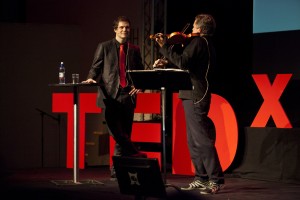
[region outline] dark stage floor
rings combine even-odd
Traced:
[[[46,199],[70,199],[75,200],[79,199],[90,200],[103,199],[107,200],[124,199],[136,199],[134,195],[126,195],[120,193],[118,182],[110,180],[109,171],[108,167],[104,166],[102,167],[88,168],[79,171],[78,180],[83,182],[83,184],[71,185],[58,185],[51,181],[68,180],[73,180],[73,170],[62,168],[48,168],[7,171],[1,173],[1,199],[31,199],[29,200],[37,199],[41,200]],[[226,185],[217,194],[211,195],[201,195],[197,190],[188,192],[179,191],[174,187],[166,187],[167,199],[179,199],[183,200],[194,199],[202,199],[208,200],[212,199],[221,200],[260,200],[264,199],[269,200],[292,200],[300,198],[300,185],[296,184],[292,184],[245,179],[233,177],[232,175],[226,174]],[[166,181],[170,185],[181,186],[192,181],[192,177],[179,175],[173,175],[166,173]],[[159,198],[148,197],[145,199],[157,199]],[[165,176],[162,174],[163,180]]]

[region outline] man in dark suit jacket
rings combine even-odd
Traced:
[[[126,61],[126,70],[143,70],[144,68],[139,47],[128,42],[128,38],[130,34],[130,22],[128,18],[124,16],[119,16],[113,23],[114,32],[116,33],[116,37],[111,40],[99,43],[95,53],[93,62],[87,78],[83,83],[94,83],[98,82],[100,84],[97,104],[105,110],[105,119],[110,133],[116,142],[114,155],[136,157],[146,157],[146,154],[138,151],[131,140],[131,134],[134,115],[134,111],[136,103],[136,94],[141,91],[135,88],[129,75],[126,73],[126,85],[121,86],[120,80],[119,53],[120,45],[124,45]],[[112,170],[112,176],[116,176],[114,170]]]
[[[190,79],[193,86],[192,90],[179,90],[179,98],[181,99],[185,114],[187,138],[188,146],[190,154],[195,170],[194,180],[188,185],[180,188],[183,190],[200,190],[200,194],[214,194],[218,192],[225,183],[223,172],[215,145],[216,137],[216,132],[215,127],[212,121],[208,116],[211,100],[211,89],[208,81],[210,72],[216,65],[216,55],[212,37],[215,31],[216,25],[215,21],[212,15],[206,14],[200,14],[195,16],[192,32],[195,36],[187,39],[185,45],[180,53],[174,51],[168,43],[162,33],[156,34],[156,41],[161,47],[159,51],[166,59],[159,59],[154,62],[154,67],[162,67],[171,63],[181,69],[188,70],[190,75]]]

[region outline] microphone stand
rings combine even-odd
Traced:
[[[59,115],[56,117],[52,115],[45,112],[38,108],[35,109],[39,112],[40,112],[41,118],[41,166],[43,169],[44,165],[44,116],[47,116],[58,122],[59,134],[58,132],[59,140],[59,156],[58,161],[59,159],[59,166],[60,164],[60,128],[61,120],[61,116]]]

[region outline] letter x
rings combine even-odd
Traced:
[[[264,99],[264,101],[259,110],[251,126],[252,127],[265,127],[270,117],[272,116],[275,124],[277,128],[293,128],[286,114],[279,101],[279,99],[283,92],[292,75],[293,74],[278,74],[275,78],[272,86],[266,74],[255,74],[257,75],[252,75],[255,82],[261,94]]]

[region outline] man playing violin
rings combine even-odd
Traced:
[[[192,34],[199,34],[199,37],[191,37],[188,42],[184,46],[182,52],[177,52],[171,48],[167,38],[161,33],[156,34],[155,40],[160,47],[159,52],[163,55],[164,59],[155,60],[154,67],[163,67],[172,64],[183,70],[188,70],[189,72],[193,88],[192,90],[179,90],[179,97],[182,101],[185,115],[186,123],[187,141],[191,159],[195,169],[195,173],[194,180],[187,186],[181,187],[182,190],[190,190],[199,189],[201,194],[213,194],[218,192],[224,183],[224,176],[215,145],[216,133],[214,125],[212,121],[208,116],[211,100],[211,93],[208,80],[208,76],[211,69],[216,64],[216,59],[215,50],[212,41],[212,37],[215,31],[216,26],[214,18],[210,15],[206,14],[200,14],[195,17],[193,25]]]

